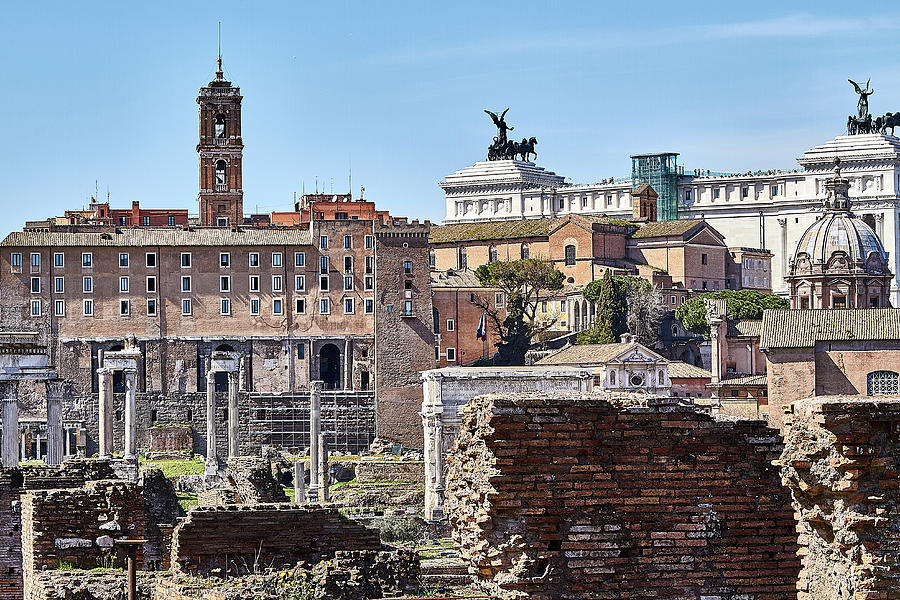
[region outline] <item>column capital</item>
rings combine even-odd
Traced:
[[[4,401],[13,400],[17,400],[17,392],[18,382],[14,380],[6,380],[4,381],[0,381],[0,398]]]
[[[59,399],[67,396],[69,385],[67,381],[60,379],[48,380],[46,382],[47,394],[48,398],[52,398]]]
[[[135,367],[127,367],[123,369],[122,369],[126,376],[127,375],[136,375],[138,371],[139,370]]]
[[[324,381],[320,380],[314,380],[310,382],[310,389],[311,391],[320,392],[322,391],[324,385]]]

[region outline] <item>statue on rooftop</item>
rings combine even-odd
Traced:
[[[504,146],[507,142],[507,131],[511,131],[515,128],[507,125],[505,121],[505,116],[509,109],[510,108],[506,108],[499,117],[492,111],[487,110],[483,111],[490,116],[498,129],[498,134],[494,141],[497,146]]]
[[[869,85],[871,80],[869,79],[866,84],[865,89],[861,89],[857,83],[848,79],[849,82],[853,85],[856,92],[860,96],[858,102],[858,118],[860,122],[865,121],[869,114],[868,105],[868,97],[874,93],[874,89],[870,90]]]
[[[498,134],[493,139],[492,143],[488,148],[487,160],[491,161],[498,160],[515,160],[518,156],[523,161],[527,162],[530,155],[538,156],[534,148],[537,143],[536,137],[524,138],[521,143],[508,139],[507,132],[515,129],[506,123],[505,116],[510,108],[506,108],[500,116],[490,110],[484,110],[492,119],[498,130]]]

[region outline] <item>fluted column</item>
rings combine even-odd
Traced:
[[[47,451],[46,464],[51,465],[61,465],[63,456],[63,437],[61,407],[61,401],[65,394],[65,384],[61,381],[47,381],[47,401],[46,408],[48,433],[47,442]]]
[[[136,451],[136,436],[137,432],[136,413],[136,381],[137,369],[133,368],[124,368],[125,392],[125,423],[124,458],[127,460],[136,460],[137,456]]]
[[[108,368],[97,369],[99,387],[98,400],[99,428],[98,426],[99,448],[99,457],[108,457],[112,454],[114,445],[113,440],[113,401],[112,370]]]
[[[218,473],[218,461],[216,439],[215,408],[216,407],[215,388],[215,371],[208,371],[207,376],[207,387],[206,391],[207,397],[207,434],[206,465],[205,470],[207,475],[213,475]]]
[[[0,454],[2,454],[2,467],[17,467],[19,460],[19,440],[17,391],[15,382],[7,382],[2,388],[2,417],[2,443],[0,443]]]
[[[238,391],[238,372],[228,372],[228,458],[236,457],[240,456],[239,443],[239,411],[238,400],[239,396]]]
[[[319,436],[321,428],[321,397],[323,382],[319,380],[310,382],[310,433],[309,437],[310,443],[310,484],[309,495],[311,499],[318,500],[320,483],[319,460],[320,449],[319,442]]]

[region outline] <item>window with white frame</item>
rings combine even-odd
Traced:
[[[330,281],[328,275],[320,275],[319,286],[320,291],[329,291],[329,285]]]
[[[321,235],[320,238],[320,249],[327,249],[328,247],[328,239],[326,235]]]
[[[31,273],[40,272],[41,261],[41,257],[40,253],[31,253]]]
[[[320,256],[319,265],[319,274],[327,274],[329,269],[328,260],[328,256]]]
[[[344,273],[353,273],[353,256],[344,256]]]
[[[11,272],[16,273],[21,273],[22,269],[22,253],[15,252],[10,254],[10,260]]]
[[[93,293],[93,285],[92,276],[83,276],[83,293]]]
[[[259,298],[251,298],[250,303],[250,311],[251,315],[260,315],[260,302]]]
[[[41,300],[32,300],[30,304],[30,312],[31,316],[36,317],[41,316]]]
[[[64,293],[64,277],[54,277],[54,289],[55,293],[60,294]]]
[[[182,299],[182,315],[188,316],[192,314],[192,303],[191,299]]]
[[[455,323],[454,319],[447,319],[446,324],[446,330],[447,332],[451,332],[455,331]]]
[[[41,291],[41,281],[39,277],[31,277],[31,285],[30,289],[32,294],[39,294]]]
[[[272,266],[275,267],[281,267],[282,265],[282,253],[280,252],[276,252],[272,253]]]
[[[231,300],[228,298],[220,298],[220,315],[231,315]]]
[[[880,370],[867,373],[867,396],[897,395],[900,391],[897,386],[900,385],[900,376],[897,372],[885,370]]]
[[[300,267],[305,266],[305,252],[295,252],[294,257],[295,261],[295,267]]]
[[[226,275],[227,276],[220,276],[220,292],[225,293],[231,291],[230,281],[231,277]]]
[[[279,298],[273,298],[273,315],[279,315],[283,314],[283,299]]]
[[[181,292],[191,292],[192,284],[191,280],[191,276],[181,276]]]
[[[365,256],[365,273],[370,274],[374,274],[374,256]]]
[[[55,316],[60,317],[64,317],[66,314],[66,304],[64,300],[57,299],[54,303],[54,312]]]
[[[64,253],[58,252],[54,254],[54,266],[57,268],[64,268]]]
[[[220,268],[230,268],[230,253],[220,253]]]
[[[283,289],[283,281],[281,275],[272,275],[272,292],[281,292]]]
[[[82,253],[82,268],[92,268],[93,264],[92,257],[92,253]]]
[[[374,289],[374,276],[370,275],[366,275],[364,279],[364,286],[366,291],[370,291]]]
[[[446,350],[446,358],[448,362],[455,362],[456,360],[456,349],[449,346]]]
[[[354,298],[344,298],[344,314],[353,314],[355,311],[355,305]]]
[[[412,269],[412,261],[406,260],[403,263],[404,273],[407,274],[412,274],[413,270]],[[495,259],[496,261],[496,256]]]
[[[147,252],[146,255],[146,268],[155,268],[157,265],[157,256],[155,252]]]
[[[351,249],[352,247],[352,236],[350,235],[345,235],[344,238],[344,249]]]
[[[181,253],[181,268],[190,268],[192,264],[192,256],[190,252]]]
[[[129,276],[121,276],[119,279],[119,291],[122,293],[129,293]]]
[[[306,302],[305,298],[295,298],[295,314],[305,314],[306,310]]]
[[[305,275],[295,275],[295,291],[302,292],[306,290],[305,283]]]
[[[120,316],[130,316],[130,300],[126,299],[120,299],[119,304],[119,312]]]
[[[502,308],[505,304],[505,295],[501,292],[496,292],[495,295],[495,306],[498,308]]]
[[[330,313],[330,302],[328,298],[321,298],[320,301],[320,314],[326,314]]]
[[[83,316],[93,316],[94,312],[94,301],[91,299],[83,299]]]
[[[154,298],[147,298],[146,304],[147,316],[157,316],[157,300]]]
[[[366,314],[370,314],[374,313],[374,299],[370,298],[366,298],[364,301],[364,310]]]
[[[344,291],[352,291],[354,288],[354,279],[352,275],[344,276]]]
[[[260,292],[260,277],[257,275],[249,275],[249,292]]]
[[[259,268],[259,252],[250,252],[249,255],[249,267]]]
[[[157,280],[156,276],[146,276],[146,292],[149,294],[157,292]]]
[[[374,237],[370,235],[366,235],[368,236],[365,236],[365,249],[370,250],[374,247]]]
[[[129,265],[129,254],[127,253],[119,253],[119,267],[123,268],[127,268]]]

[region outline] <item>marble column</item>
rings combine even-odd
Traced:
[[[305,471],[304,464],[302,459],[298,459],[294,465],[294,502],[297,504],[306,504],[305,481]]]
[[[321,427],[321,397],[323,382],[319,380],[310,382],[310,432],[309,436],[310,444],[310,484],[309,495],[311,499],[319,500],[319,488],[320,484],[319,461],[320,448],[318,443]]]
[[[113,401],[112,370],[108,368],[97,368],[99,388],[98,400],[99,426],[99,456],[103,458],[107,458],[112,454],[114,445],[113,440]]]
[[[228,458],[236,457],[240,456],[239,441],[239,411],[238,400],[239,396],[238,391],[238,372],[228,372]]]
[[[136,382],[137,369],[133,368],[124,368],[125,392],[125,431],[124,458],[127,460],[137,460],[136,447],[136,436],[137,432],[136,413]]]
[[[330,501],[329,493],[330,479],[328,459],[328,449],[324,434],[318,435],[319,457],[319,466],[318,470],[319,480],[319,489],[318,500],[323,503]]]
[[[216,407],[215,388],[215,371],[208,371],[207,376],[207,387],[206,391],[207,399],[207,432],[206,430],[207,437],[205,471],[207,475],[214,475],[218,473],[218,455],[217,455],[215,411]]]
[[[442,427],[441,414],[436,414],[433,418],[433,431],[432,436],[435,476],[434,492],[436,503],[431,514],[433,519],[444,519],[444,510],[443,506],[444,500],[443,469]]]
[[[3,396],[0,400],[2,404],[2,443],[0,443],[0,453],[3,467],[16,467],[19,462],[19,432],[18,421],[19,413],[18,409],[17,390],[15,382],[11,382],[3,386]]]
[[[61,402],[65,392],[65,384],[61,381],[47,381],[47,402],[46,406],[48,437],[47,438],[47,459],[46,461],[48,465],[60,465],[62,462],[64,447],[61,413]]]
[[[345,338],[344,343],[344,390],[351,390],[353,386],[352,385],[352,343],[350,338]]]

